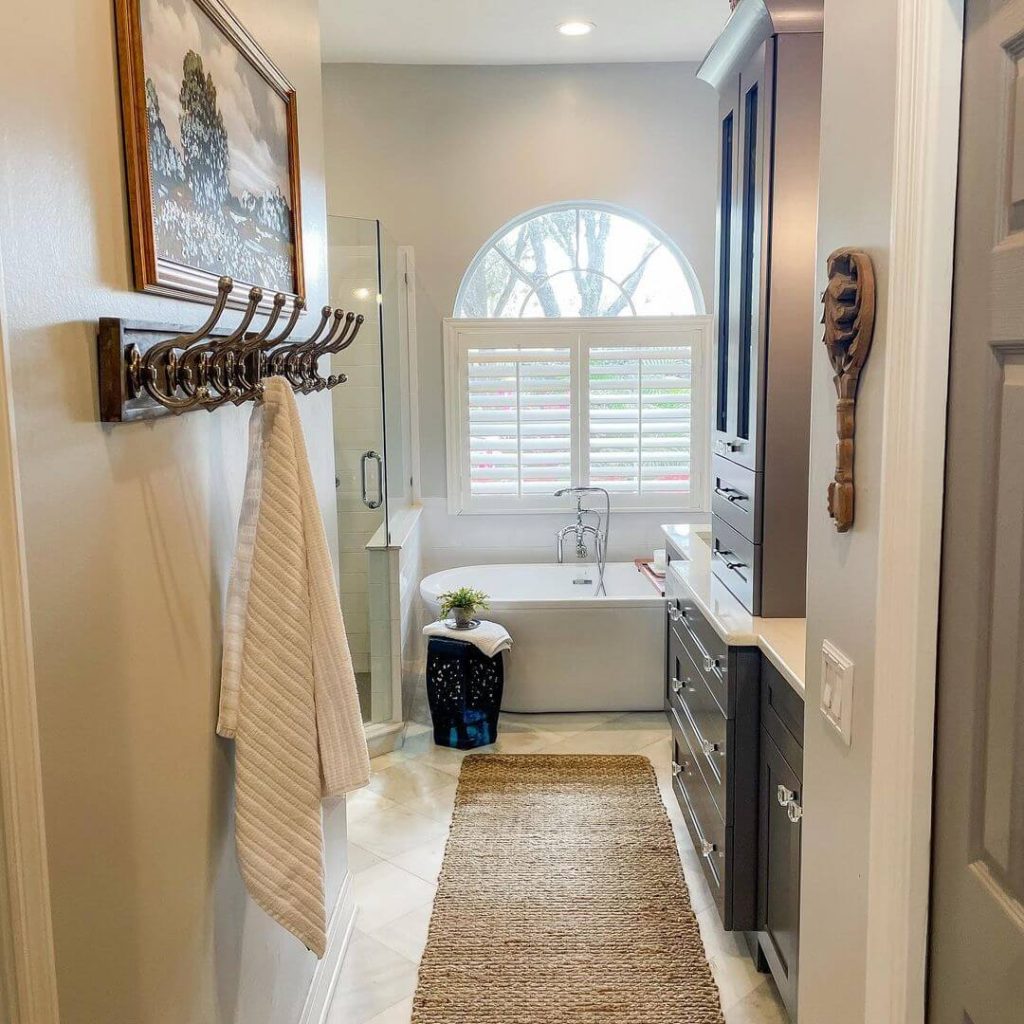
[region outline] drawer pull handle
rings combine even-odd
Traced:
[[[732,571],[736,571],[750,568],[747,564],[739,560],[734,552],[718,548],[714,548],[714,555],[725,564],[726,568]]]
[[[709,859],[717,851],[717,845],[707,840],[703,840],[701,846],[701,854],[705,859]]]
[[[673,678],[671,682],[672,689],[675,694],[680,694],[684,688],[683,682],[677,678]]]
[[[726,440],[719,439],[715,443],[716,452],[726,454],[733,453],[739,450],[740,446],[736,441]]]
[[[674,761],[672,763],[672,773],[673,777],[676,777],[683,773],[684,769],[683,765],[682,765]]]
[[[749,496],[737,490],[726,487],[715,487],[715,493],[719,496],[733,504],[750,501]]]
[[[793,799],[788,806],[787,811],[790,822],[794,824],[799,823],[803,816],[803,807]]]
[[[777,798],[780,805],[784,808],[789,808],[795,799],[795,793],[783,785],[779,785],[777,791]]]
[[[720,670],[720,664],[718,659],[708,655],[703,655],[703,663],[705,671],[710,673],[711,672]]]
[[[669,619],[673,622],[680,622],[684,617],[683,613],[677,608],[671,605],[668,609],[668,613]]]
[[[703,753],[708,757],[715,753],[719,750],[718,744],[704,739],[701,744]]]

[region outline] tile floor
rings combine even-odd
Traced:
[[[424,947],[461,764],[464,753],[434,746],[427,727],[410,723],[403,749],[375,759],[370,787],[349,799],[350,862],[358,911],[355,931],[328,1016],[329,1024],[409,1024],[418,965]],[[662,713],[643,714],[503,715],[497,744],[484,750],[507,753],[640,753],[652,759],[674,829],[685,874],[712,970],[719,984],[727,1024],[785,1024],[787,1018],[771,981],[755,971],[742,938],[723,931],[671,788],[669,728]]]

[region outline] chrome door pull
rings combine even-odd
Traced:
[[[380,454],[372,450],[364,453],[361,459],[361,465],[362,501],[367,508],[374,510],[380,509],[384,502],[384,494],[383,461]],[[368,496],[367,483],[367,464],[371,461],[375,462],[377,469],[377,496],[372,499]]]

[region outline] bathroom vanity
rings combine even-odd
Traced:
[[[673,787],[725,929],[743,932],[760,968],[771,971],[793,1021],[796,1017],[802,806],[804,683],[806,628],[805,619],[763,619],[752,616],[712,570],[712,537],[690,527],[665,527],[669,567],[666,575],[667,639],[665,705],[673,736]]]

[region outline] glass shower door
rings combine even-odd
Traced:
[[[332,357],[331,374],[345,374],[348,383],[331,391],[333,401],[339,543],[339,590],[365,723],[388,723],[393,716],[390,587],[379,558],[370,557],[387,546],[388,520],[387,470],[385,436],[384,367],[380,230],[377,221],[332,217],[328,219],[330,301],[333,306],[365,316],[365,322],[354,344]]]

